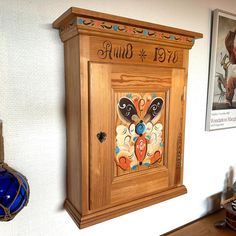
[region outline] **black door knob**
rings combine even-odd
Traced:
[[[105,132],[99,132],[98,134],[97,132],[97,137],[98,139],[101,143],[105,141],[106,140],[106,136],[107,136]]]

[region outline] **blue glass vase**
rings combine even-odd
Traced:
[[[0,221],[8,221],[14,218],[17,213],[25,206],[27,205],[29,197],[29,186],[27,180],[23,175],[11,168],[6,164],[1,162],[0,167]]]

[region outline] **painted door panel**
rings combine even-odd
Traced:
[[[90,200],[89,205],[91,210],[103,208],[114,205],[128,202],[132,200],[144,197],[175,186],[176,167],[177,163],[176,161],[178,146],[178,136],[181,129],[183,109],[184,75],[184,69],[159,68],[144,66],[137,66],[101,63],[90,63],[89,68],[89,89],[90,109],[90,141],[91,149],[89,162],[90,174]],[[100,132],[106,133],[106,141],[100,142],[97,136]]]

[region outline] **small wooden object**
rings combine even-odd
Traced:
[[[226,225],[228,226],[232,229],[236,231],[236,212],[235,207],[236,193],[235,189],[236,183],[234,183],[233,188],[229,188],[230,197],[222,200],[221,204],[224,209],[226,214],[225,219],[225,220],[221,222],[223,222],[225,223],[225,227]],[[234,208],[233,206],[234,204]]]
[[[232,202],[228,202],[228,203],[224,205],[224,206],[226,213],[225,221],[228,226],[232,229],[236,231],[236,211],[234,210],[233,210],[232,206]]]
[[[201,38],[202,34],[101,13],[77,8],[70,8],[52,24],[59,29],[61,39],[64,43],[65,61],[66,105],[67,131],[67,198],[65,202],[66,209],[78,225],[82,228],[186,193],[186,189],[183,183],[183,155],[186,91],[189,49],[193,46],[195,38]]]

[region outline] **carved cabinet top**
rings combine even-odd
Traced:
[[[195,38],[201,38],[204,36],[200,33],[194,32],[175,28],[131,19],[93,11],[72,7],[63,14],[53,23],[53,27],[60,29],[60,35],[63,42],[78,34],[98,35],[110,36],[122,39],[127,39],[149,41],[157,41],[164,44],[169,45],[185,48],[190,48],[193,46]]]

